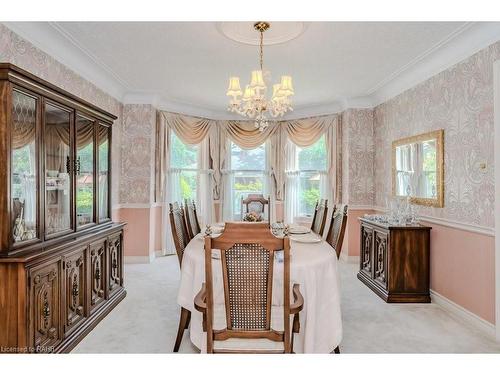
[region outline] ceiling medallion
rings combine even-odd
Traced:
[[[250,84],[246,85],[244,91],[241,90],[239,77],[230,77],[228,89],[226,95],[232,98],[229,101],[228,111],[240,114],[255,120],[255,127],[263,132],[269,125],[268,120],[269,116],[274,118],[283,116],[287,112],[293,110],[291,98],[294,94],[292,82],[292,77],[287,75],[281,76],[281,82],[273,85],[272,97],[268,100],[267,95],[267,88],[268,82],[264,79],[263,68],[263,44],[264,32],[270,28],[270,23],[261,21],[254,24],[254,28],[260,35],[260,70],[255,70],[251,72],[251,79]]]

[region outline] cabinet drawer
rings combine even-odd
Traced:
[[[59,258],[29,269],[29,335],[30,345],[38,352],[51,352],[62,340],[62,334],[60,314],[61,297],[60,282],[60,272],[61,262]]]

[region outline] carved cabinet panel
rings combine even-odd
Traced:
[[[387,233],[385,233],[378,231],[374,231],[374,247],[373,254],[374,280],[380,284],[385,288],[387,285],[387,253],[388,237]]]
[[[97,242],[90,244],[89,254],[90,252],[90,287],[91,291],[90,296],[90,310],[92,311],[100,305],[105,299],[106,277],[106,241],[98,241]]]
[[[46,351],[50,352],[62,340],[61,333],[60,306],[60,261],[56,260],[37,267],[30,270],[30,279],[29,314],[30,340],[35,351],[45,352]]]
[[[108,276],[109,274],[108,282],[109,294],[111,295],[119,289],[123,285],[122,278],[123,266],[121,262],[122,257],[121,255],[122,251],[122,247],[121,234],[113,236],[108,239]]]
[[[373,239],[373,229],[369,227],[362,226],[361,235],[361,242],[360,265],[360,271],[367,274],[370,277],[372,273],[372,261]]]
[[[64,332],[65,336],[69,335],[71,331],[75,329],[85,318],[85,299],[87,286],[86,277],[86,246],[63,257],[63,275],[64,279],[63,284],[63,312]]]

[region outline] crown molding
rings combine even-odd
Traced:
[[[373,108],[389,100],[424,81],[462,61],[477,52],[500,40],[500,22],[469,22],[399,69],[370,89],[364,96],[296,107],[294,111],[286,115],[283,119],[291,119],[337,113],[350,108]],[[164,97],[157,93],[132,91],[126,81],[82,46],[55,22],[3,22],[5,26],[50,55],[107,93],[125,104],[151,104],[158,109],[221,120],[236,120],[242,117],[227,112],[224,108],[215,108]]]
[[[441,72],[457,64],[492,44],[500,39],[500,22],[471,22],[456,31],[403,67],[367,93],[371,97],[375,106],[381,104],[414,87]]]
[[[47,22],[3,22],[4,25],[18,35],[31,43],[36,47],[43,51],[111,96],[120,101],[128,89],[127,85],[109,68],[76,43],[76,41],[55,24]]]
[[[122,99],[122,104],[126,105],[127,104],[149,104],[157,108],[161,100],[160,96],[156,93],[152,92],[131,91],[126,93],[125,93]]]

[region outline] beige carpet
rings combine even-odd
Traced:
[[[342,280],[342,305],[344,337],[341,346],[342,353],[500,353],[500,344],[454,318],[435,304],[386,304],[356,278],[357,265],[341,263],[340,268]],[[125,278],[128,295],[72,352],[76,353],[167,353],[172,351],[176,335],[179,313],[179,308],[176,301],[179,273],[176,256],[157,258],[151,265],[130,264],[125,266]],[[197,349],[192,345],[187,331],[184,336],[180,351],[186,353],[198,353]]]

